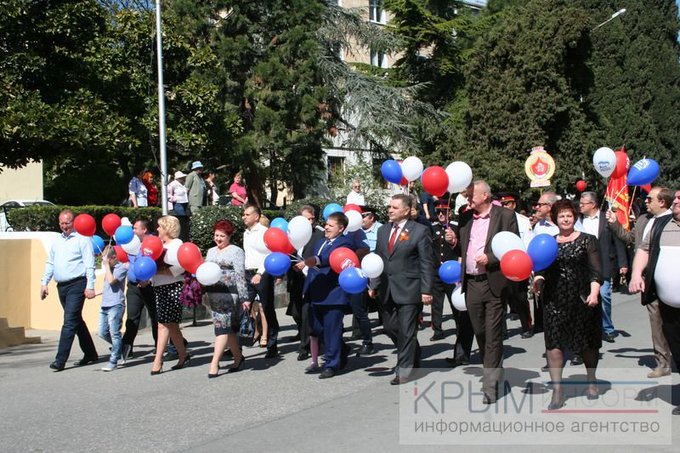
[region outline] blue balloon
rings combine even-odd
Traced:
[[[336,203],[332,203],[327,205],[326,205],[323,211],[323,216],[324,220],[327,220],[329,215],[333,213],[339,212],[342,213],[343,211],[343,207]]]
[[[280,229],[287,233],[288,229],[288,224],[287,220],[282,217],[277,217],[271,221],[270,226],[271,227]]]
[[[135,276],[138,281],[144,281],[149,280],[156,274],[157,270],[157,266],[155,262],[151,257],[147,256],[141,256],[136,259],[134,263],[134,272]]]
[[[102,253],[105,247],[105,243],[103,239],[99,236],[94,234],[91,238],[92,243],[95,256],[96,255],[98,255]]]
[[[450,260],[443,263],[439,268],[439,276],[442,281],[448,284],[453,284],[459,282],[461,279],[461,266],[459,262],[455,260]]]
[[[627,178],[627,184],[632,185],[641,186],[652,183],[658,176],[660,172],[660,168],[658,163],[652,159],[645,158],[635,163],[630,169]]]
[[[550,266],[555,260],[558,254],[558,245],[556,239],[549,234],[544,233],[536,236],[532,239],[527,248],[527,252],[533,263],[533,270],[538,271],[542,270]]]
[[[358,294],[363,292],[367,287],[368,279],[360,270],[354,267],[349,267],[342,271],[339,276],[339,286],[346,292],[352,294]]]
[[[283,253],[277,252],[273,252],[266,257],[264,262],[265,270],[270,274],[274,276],[282,276],[287,272],[291,265],[291,261],[289,256]]]
[[[116,230],[114,236],[115,240],[118,245],[123,245],[131,242],[134,236],[134,232],[132,227],[128,225],[120,225]]]
[[[402,169],[400,165],[397,161],[393,160],[386,160],[381,167],[381,172],[384,178],[388,181],[392,183],[399,184],[401,181],[403,176]]]

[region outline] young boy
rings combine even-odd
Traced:
[[[111,247],[107,247],[102,255],[102,261],[105,274],[104,284],[102,292],[102,302],[100,315],[99,336],[111,344],[111,354],[109,362],[101,370],[107,372],[116,370],[118,361],[121,357],[122,347],[122,339],[121,330],[122,320],[125,308],[125,299],[124,292],[127,270],[125,266],[118,261],[115,249]]]

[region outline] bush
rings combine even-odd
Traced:
[[[200,209],[198,213],[191,216],[190,233],[190,240],[198,246],[205,256],[208,249],[214,246],[213,233],[213,226],[218,220],[225,219],[233,223],[235,228],[235,232],[231,239],[231,243],[241,247],[243,234],[245,228],[242,219],[243,208],[236,206],[210,206]]]
[[[64,209],[71,209],[76,216],[82,213],[86,213],[93,216],[97,224],[97,231],[96,234],[108,240],[108,236],[101,227],[101,221],[104,216],[110,213],[114,213],[121,217],[128,217],[133,224],[136,218],[144,218],[149,220],[153,226],[158,218],[162,216],[161,208],[155,207],[140,208],[117,206],[91,206],[34,206],[30,207],[13,209],[8,212],[8,220],[14,231],[51,231],[60,232],[58,221],[59,213]]]

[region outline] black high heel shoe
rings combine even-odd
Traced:
[[[227,372],[230,373],[234,373],[243,370],[245,362],[245,356],[242,355],[241,358],[240,363],[239,361],[238,365],[235,364],[230,367]]]
[[[161,367],[157,370],[153,370],[153,368],[150,372],[150,375],[153,376],[161,374],[163,370],[163,366],[161,363]]]
[[[219,372],[217,373],[208,373],[208,378],[210,379],[217,378],[219,376]]]
[[[172,370],[178,370],[183,368],[187,365],[191,358],[191,356],[188,352],[184,360],[171,367]]]
[[[552,400],[548,406],[548,410],[557,410],[565,406],[565,399],[562,395],[556,400]]]

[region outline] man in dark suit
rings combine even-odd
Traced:
[[[492,404],[498,399],[503,357],[503,338],[502,325],[505,313],[505,308],[501,300],[501,293],[509,282],[501,272],[499,259],[491,252],[491,243],[494,236],[501,231],[509,231],[518,235],[518,226],[514,213],[499,206],[492,205],[492,196],[491,189],[485,181],[479,180],[474,182],[468,197],[470,209],[462,215],[460,222],[460,240],[462,259],[462,290],[465,295],[467,308],[483,361],[484,373],[482,390],[484,394],[483,400],[484,404]]]
[[[623,242],[613,235],[608,227],[608,223],[603,212],[601,212],[597,196],[595,192],[583,192],[580,199],[579,206],[581,214],[575,225],[575,229],[592,235],[597,238],[601,261],[603,282],[600,289],[603,317],[602,316],[603,339],[608,342],[614,342],[616,334],[611,315],[612,273],[612,261],[616,262],[616,273],[626,274],[628,270],[627,254]]]
[[[420,347],[417,340],[417,327],[418,317],[424,304],[431,304],[435,268],[433,260],[432,236],[428,228],[410,219],[413,200],[407,195],[398,194],[392,197],[388,212],[390,222],[379,228],[375,252],[384,260],[384,270],[381,276],[371,281],[370,297],[380,296],[384,329],[397,348],[398,356],[395,378],[391,382],[392,386],[409,382],[413,368],[419,366],[420,358]]]
[[[304,261],[304,259],[314,256],[314,246],[319,240],[324,238],[324,229],[316,225],[316,209],[310,205],[305,205],[300,208],[299,214],[307,218],[312,226],[312,234],[309,240],[302,249],[298,251],[298,256],[302,258],[299,262],[292,266],[287,274],[287,283],[290,299],[286,314],[292,316],[298,328],[298,334],[300,341],[297,360],[303,361],[309,358],[310,349],[309,342],[309,321],[308,316],[309,310],[309,306],[304,299],[303,294],[304,283],[307,271]]]
[[[311,330],[310,335],[318,337],[323,336],[325,355],[324,369],[319,376],[320,379],[332,378],[341,369],[345,367],[349,348],[342,340],[343,326],[343,317],[350,304],[349,294],[344,291],[339,285],[339,275],[331,268],[330,259],[331,253],[341,247],[352,248],[352,240],[343,234],[348,224],[348,218],[342,213],[333,213],[328,216],[325,226],[325,240],[318,241],[314,247],[314,255],[304,260],[309,269],[303,289],[304,298],[311,304],[309,311]]]

